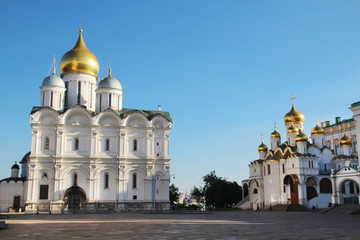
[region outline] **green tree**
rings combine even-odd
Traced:
[[[213,171],[203,177],[203,180],[205,185],[202,191],[203,195],[205,195],[206,204],[211,205],[217,207],[230,207],[234,204],[238,202],[242,199],[242,188],[235,182],[230,182],[223,178],[216,176],[215,170]],[[200,189],[194,187],[195,193]]]
[[[170,204],[174,204],[178,201],[179,197],[179,189],[177,187],[176,188],[174,184],[171,184],[169,188],[169,194]]]
[[[200,199],[205,196],[205,193],[203,188],[201,187],[197,187],[195,185],[191,191],[191,195],[193,199],[194,198],[197,202],[200,202]]]

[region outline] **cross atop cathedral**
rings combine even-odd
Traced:
[[[262,133],[261,132],[261,137],[263,143],[263,138],[264,134]]]
[[[82,29],[82,17],[80,17],[80,29]]]
[[[291,99],[290,99],[292,102],[293,105],[294,103],[295,98],[293,94]]]
[[[316,125],[318,125],[318,116],[316,116]]]
[[[276,130],[276,121],[274,119],[274,130]]]

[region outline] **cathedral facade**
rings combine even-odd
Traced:
[[[248,196],[236,206],[245,209],[262,209],[277,205],[302,205],[309,208],[316,205],[323,208],[340,204],[349,203],[359,204],[359,195],[360,177],[358,155],[358,148],[356,138],[359,133],[360,126],[355,123],[360,121],[360,117],[354,113],[355,119],[342,120],[337,117],[335,124],[330,125],[329,121],[323,122],[320,126],[316,120],[316,125],[311,131],[311,140],[304,134],[304,115],[297,111],[293,103],[291,110],[283,117],[286,128],[286,134],[285,141],[281,142],[281,135],[275,128],[270,137],[270,149],[266,146],[263,140],[258,148],[259,158],[249,164],[250,175],[249,179],[243,181],[243,187],[248,189]],[[360,113],[358,104],[355,109]]]
[[[22,160],[23,170],[22,178],[12,174],[13,181],[21,178],[24,193],[16,195],[21,199],[19,205],[28,213],[35,213],[41,211],[48,211],[54,213],[83,210],[89,211],[108,210],[120,211],[165,209],[169,209],[169,180],[170,172],[169,141],[173,123],[169,113],[161,111],[161,105],[154,111],[122,108],[123,92],[121,83],[113,77],[110,68],[108,76],[98,81],[99,64],[95,56],[86,46],[80,29],[76,46],[62,57],[60,64],[61,75],[57,76],[54,71],[52,75],[45,78],[42,82],[39,107],[33,107],[30,116],[30,121],[32,134],[31,143],[31,152]],[[3,186],[11,184],[11,179],[8,180]]]

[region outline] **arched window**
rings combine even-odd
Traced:
[[[78,177],[77,173],[74,173],[73,176],[73,185],[77,185],[78,180],[77,182],[78,179]]]
[[[352,137],[353,147],[353,152],[356,153],[357,153],[357,143],[356,136],[354,136]]]
[[[137,139],[134,139],[133,142],[133,151],[138,151],[138,143]]]
[[[99,108],[101,112],[102,106],[102,96],[100,93],[99,98]]]
[[[47,150],[49,149],[49,140],[50,142],[49,137],[46,136],[45,138],[44,145],[44,149]]]
[[[79,150],[79,138],[75,138],[74,141],[74,150]]]
[[[110,108],[112,104],[112,100],[111,102],[112,98],[111,100],[112,96],[113,95],[109,94],[109,106]]]
[[[78,88],[77,99],[77,104],[81,105],[80,104],[81,94],[81,83],[79,80],[78,84]]]
[[[258,191],[256,187],[253,192],[253,194],[258,194]]]
[[[320,193],[332,193],[332,186],[331,181],[327,178],[323,178],[322,180],[321,178],[320,185]]]
[[[107,173],[105,173],[104,178],[104,187],[105,189],[109,189],[109,174]]]
[[[271,173],[271,169],[269,164],[268,166],[268,173],[270,176]]]
[[[137,174],[135,173],[133,173],[132,178],[132,187],[133,189],[137,188]]]
[[[105,144],[105,151],[109,151],[110,149],[110,140],[108,139],[106,139]]]

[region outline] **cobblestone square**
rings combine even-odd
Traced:
[[[11,215],[6,219],[7,229],[0,230],[0,239],[283,239],[359,239],[360,231],[360,215],[333,215],[305,212],[264,212],[230,211],[228,212],[214,212],[210,214],[155,214],[133,213],[91,214],[45,215]]]

